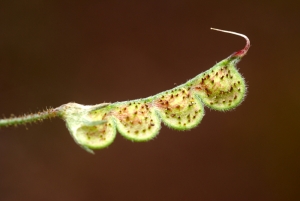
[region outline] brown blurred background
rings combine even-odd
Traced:
[[[74,1],[15,1],[1,0],[0,5],[0,115],[31,113],[50,106],[56,107],[68,102],[91,104],[120,101],[146,97],[174,87],[174,83],[180,84],[204,71],[244,46],[245,42],[242,38],[228,34],[211,31],[210,26],[242,33],[250,38],[252,45],[248,54],[238,66],[249,86],[249,93],[244,103],[233,111],[224,113],[206,109],[206,114],[201,124],[191,131],[181,132],[163,127],[156,139],[146,143],[134,143],[119,136],[109,148],[97,151],[95,155],[88,154],[74,143],[61,119],[57,119],[26,127],[0,129],[0,201],[25,200],[50,200],[82,201],[87,200],[173,200],[300,200],[299,147],[299,79],[299,40],[300,28],[299,1],[192,1],[175,0],[129,1],[86,1],[82,3]]]

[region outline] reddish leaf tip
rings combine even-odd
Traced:
[[[248,51],[250,47],[250,41],[248,37],[246,35],[235,32],[224,30],[213,28],[210,29],[213,30],[222,32],[231,34],[236,35],[243,37],[246,41],[246,43],[245,47],[241,50],[238,51],[231,55],[231,56],[236,57],[243,57]]]

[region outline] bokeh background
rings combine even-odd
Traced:
[[[133,143],[118,135],[114,143],[106,149],[96,151],[95,155],[88,154],[74,143],[61,119],[57,119],[26,127],[0,129],[0,201],[24,200],[67,200],[75,201],[94,200],[206,200],[300,200],[299,147],[299,82],[300,78],[299,55],[300,28],[299,1],[266,1],[224,1],[172,0],[130,1],[113,0],[107,1],[48,1],[26,0],[15,1],[1,0],[0,8],[0,114],[7,116],[27,113],[72,102],[91,104],[120,101],[146,97],[171,88],[186,81],[209,68],[245,45],[244,39],[232,35],[211,31],[210,26],[242,33],[250,38],[252,45],[248,54],[237,66],[245,77],[250,90],[244,103],[233,111],[224,113],[206,109],[206,114],[201,124],[191,131],[181,132],[163,127],[157,138],[147,143]]]

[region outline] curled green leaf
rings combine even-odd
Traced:
[[[244,79],[238,71],[236,65],[247,52],[250,46],[249,40],[246,36],[232,32],[215,29],[216,30],[225,32],[241,36],[245,38],[247,42],[245,48],[231,55],[227,58],[221,61],[211,68],[185,83],[177,87],[146,98],[130,101],[119,102],[94,106],[82,106],[78,104],[72,103],[65,105],[62,113],[62,117],[66,122],[71,134],[77,143],[88,150],[102,148],[107,146],[112,143],[117,130],[122,136],[133,141],[147,141],[152,139],[158,134],[161,127],[161,121],[169,127],[178,130],[188,130],[197,126],[201,121],[204,115],[204,105],[214,110],[225,111],[235,108],[243,101],[247,90]]]

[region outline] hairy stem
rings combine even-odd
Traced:
[[[21,125],[25,125],[29,123],[33,123],[40,122],[46,119],[57,117],[59,116],[59,108],[54,108],[56,109],[50,108],[52,109],[48,109],[42,112],[39,112],[31,114],[26,114],[22,116],[17,117],[13,117],[4,119],[0,119],[0,127],[16,126]]]

